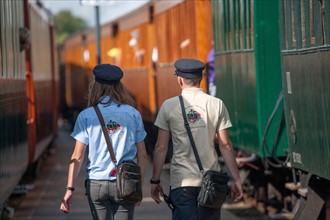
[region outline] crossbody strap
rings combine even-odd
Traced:
[[[106,129],[105,123],[100,111],[100,110],[97,105],[93,107],[96,113],[98,118],[101,125],[102,130],[107,144],[108,150],[109,150],[111,159],[113,163],[117,166],[117,161],[115,157],[115,156],[110,140],[108,133]]]
[[[195,154],[196,160],[198,164],[199,170],[200,168],[201,173],[204,173],[204,170],[198,153],[193,137],[190,129],[189,124],[186,117],[185,107],[184,106],[183,98],[180,94],[179,98],[182,112],[182,113],[184,121],[184,124],[188,134],[190,142],[192,146],[194,154]]]

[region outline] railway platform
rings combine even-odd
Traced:
[[[58,129],[58,135],[52,146],[52,153],[48,158],[43,167],[37,179],[34,183],[34,187],[25,195],[20,204],[14,211],[13,220],[86,220],[92,220],[87,200],[84,193],[84,185],[85,169],[81,170],[72,202],[72,207],[69,214],[62,213],[59,209],[61,200],[64,194],[67,177],[67,172],[69,160],[74,146],[74,141],[69,135],[69,131],[62,126]],[[150,185],[147,181],[151,178],[152,170],[151,160],[149,160],[143,191],[144,197],[140,206],[135,208],[135,215],[134,219],[139,220],[171,220],[171,215],[170,210],[164,201],[158,205],[150,198]],[[165,192],[168,192],[169,180],[169,170],[164,167],[161,180]],[[222,210],[222,219],[226,220],[243,219],[237,217],[226,210]]]

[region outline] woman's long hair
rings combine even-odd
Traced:
[[[88,107],[92,106],[96,106],[99,102],[100,103],[108,105],[113,101],[119,106],[123,104],[126,104],[135,107],[135,102],[131,96],[128,93],[124,87],[124,85],[120,82],[112,84],[103,84],[99,83],[94,80],[89,84],[88,103]],[[101,102],[102,97],[103,98],[108,96],[110,99],[106,102]]]

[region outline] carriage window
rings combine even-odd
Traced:
[[[253,37],[254,32],[252,31],[254,30],[253,25],[253,12],[252,1],[248,0],[247,2],[246,0],[247,6],[247,24],[248,22],[247,29],[247,36],[248,40],[247,49],[249,49],[254,48]]]
[[[293,11],[293,21],[292,25],[293,33],[293,47],[298,49],[302,48],[302,34],[301,9],[301,4],[300,0],[295,0],[293,3],[292,7]]]
[[[322,43],[322,39],[321,41],[322,35],[321,16],[321,8],[320,6],[321,2],[317,1],[313,1],[312,8],[313,6],[312,14],[313,12],[313,27],[314,27],[313,31],[314,37],[314,41],[313,43],[317,46],[321,45]]]
[[[223,39],[220,37],[222,37],[219,31],[216,30],[221,30],[221,29],[223,26],[221,22],[223,20],[220,18],[220,14],[222,14],[217,12],[223,8],[221,7],[219,7],[219,2],[217,1],[212,1],[212,21],[214,30],[213,35],[214,33],[214,39],[216,43],[214,45],[215,51],[222,51],[224,50],[223,45]]]
[[[149,22],[151,25],[154,21],[154,6],[150,6],[149,9]]]
[[[330,45],[330,1],[323,1],[323,3],[324,13],[322,14],[323,18],[323,23],[325,38],[324,36],[325,42],[325,44]]]
[[[310,36],[309,43],[310,41],[310,46],[314,46],[315,44],[314,26],[313,7],[313,0],[309,0],[307,5],[306,3],[305,6],[307,9],[308,7],[309,16],[310,18],[309,23],[307,19],[306,20],[309,25],[309,29],[308,31]]]
[[[240,23],[239,28],[242,33],[241,37],[242,39],[240,43],[242,49],[249,49],[253,48],[253,33],[254,35],[253,28],[253,12],[252,1],[248,0],[241,0],[238,9],[238,14],[240,14],[241,20],[240,18],[241,25]]]
[[[231,50],[230,43],[231,38],[230,33],[230,18],[229,3],[231,2],[227,1],[223,1],[224,9],[224,15],[223,19],[225,24],[224,27],[224,33],[226,45],[225,44],[225,49],[226,51]]]
[[[6,77],[7,70],[6,69],[6,64],[7,62],[6,57],[4,52],[7,51],[7,43],[6,38],[7,28],[5,21],[6,21],[7,14],[5,8],[6,10],[6,1],[0,1],[0,15],[1,19],[0,20],[0,24],[1,30],[2,30],[0,34],[1,52],[2,59],[1,60],[1,77]]]
[[[291,1],[287,2],[286,8],[288,21],[287,23],[288,31],[288,43],[289,49],[296,49],[297,47],[297,36],[299,28],[299,21],[297,20],[299,16],[298,13],[296,9],[298,8],[296,3],[297,1],[295,0],[293,1]]]
[[[253,48],[253,9],[251,0],[245,0],[233,1],[222,0],[218,1],[212,1],[213,14],[214,32],[215,46],[216,52],[223,51],[227,51],[247,49]]]
[[[330,1],[320,0],[292,0],[290,1],[280,1],[280,7],[281,11],[284,15],[284,18],[280,18],[283,26],[282,39],[282,48],[289,49],[294,49],[307,48],[313,46],[320,46],[325,44],[329,44],[330,34],[330,29],[329,31],[330,23]]]
[[[305,13],[305,2],[304,0],[300,0],[301,7],[300,10],[301,8],[300,14],[301,12],[301,22],[302,26],[301,24],[302,41],[302,47],[306,47],[306,44],[308,40],[306,40],[310,38],[306,36],[306,28],[307,22],[305,22],[309,20],[309,18],[308,13]],[[308,31],[308,28],[307,29]]]
[[[13,62],[13,77],[17,78],[20,77],[19,66],[19,61],[18,57],[20,56],[19,41],[20,43],[19,25],[19,18],[20,14],[18,13],[13,13],[12,15],[13,23],[15,24],[13,27],[13,32],[12,32],[14,36],[12,40]],[[15,3],[13,4],[17,4],[18,2],[19,1],[14,1]],[[16,6],[17,8],[17,5]]]
[[[241,2],[240,1],[236,2],[235,0],[236,5],[235,3],[236,8],[235,6],[236,14],[236,30],[237,28],[236,35],[236,43],[237,49],[241,49],[241,44],[242,46],[241,39],[242,32],[241,23],[241,18],[240,20],[241,14],[241,9],[240,11],[241,6]]]
[[[20,1],[0,1],[0,63],[0,78],[25,78],[24,65],[24,54],[20,52],[20,26],[22,26],[23,17],[22,13],[19,13],[23,3]]]
[[[327,45],[330,45],[330,2],[328,1],[324,1],[324,5],[325,11],[324,9],[325,15],[325,26],[324,24],[325,30],[325,41]]]
[[[4,77],[3,76],[3,73],[2,68],[3,70],[2,59],[2,45],[1,47],[2,43],[1,36],[0,38],[0,78]],[[2,28],[0,24],[0,30]]]
[[[236,7],[237,3],[238,2],[234,1],[232,2],[231,3],[232,19],[232,49],[235,50],[240,49],[237,46],[237,14]]]
[[[2,49],[3,41],[3,36],[2,38],[3,31],[1,31],[0,36],[0,78],[4,77],[3,76],[3,65],[2,61],[3,63],[2,53],[3,47]],[[1,17],[0,22],[0,30],[4,30],[2,23],[3,19],[2,14],[3,14],[2,9],[2,4],[0,1],[0,19]]]

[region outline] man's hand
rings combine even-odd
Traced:
[[[234,199],[233,202],[237,202],[243,198],[243,192],[242,187],[240,182],[233,182],[233,183],[231,187],[231,197]]]
[[[160,195],[160,191],[159,187],[161,187],[157,184],[151,184],[151,196],[157,204],[160,204],[161,202]]]

